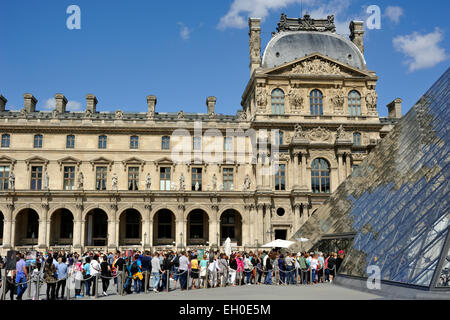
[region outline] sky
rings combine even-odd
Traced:
[[[289,17],[299,17],[307,11],[313,18],[324,18],[329,14],[334,14],[338,33],[349,35],[348,24],[352,20],[372,21],[367,10],[371,5],[380,8],[380,28],[365,29],[365,58],[369,69],[377,72],[378,111],[381,116],[387,116],[387,104],[397,97],[403,98],[403,110],[405,114],[450,65],[450,24],[448,18],[450,0],[421,1],[301,0],[174,0],[170,1],[140,0],[127,1],[111,0],[0,0],[0,93],[8,99],[7,110],[23,109],[23,93],[31,93],[39,100],[37,110],[53,110],[55,93],[63,93],[69,101],[70,111],[85,110],[85,94],[95,94],[98,100],[97,111],[147,112],[146,97],[151,94],[158,97],[156,112],[206,112],[206,97],[217,96],[216,113],[235,114],[241,107],[241,97],[249,78],[248,29],[248,16],[262,18],[262,49],[266,47],[282,12]],[[69,29],[66,21],[72,22],[73,11],[66,12],[71,4],[80,7],[80,29]]]

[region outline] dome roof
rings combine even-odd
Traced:
[[[364,70],[366,69],[365,59],[356,45],[345,37],[334,33],[328,32],[304,31],[286,31],[275,34],[268,44],[263,55],[262,68],[271,68],[293,61],[310,54],[317,52],[334,59],[359,69]]]

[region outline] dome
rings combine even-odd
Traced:
[[[286,31],[275,34],[268,44],[263,55],[262,68],[272,68],[293,61],[310,54],[317,52],[334,59],[354,67],[362,70],[366,69],[365,59],[356,45],[345,37],[334,33],[328,32],[304,31]]]

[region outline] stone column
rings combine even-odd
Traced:
[[[299,174],[298,169],[298,158],[299,154],[298,153],[294,153],[293,156],[293,163],[294,171],[294,178],[293,182],[294,186],[295,187],[299,186],[298,175]]]
[[[251,205],[246,205],[244,206],[245,212],[245,217],[242,221],[242,229],[244,232],[245,236],[245,238],[243,234],[242,238],[242,246],[248,247],[251,246],[251,226],[252,222],[251,217],[251,213],[250,211]]]
[[[306,165],[306,154],[304,153],[301,154],[301,158],[302,164],[301,162],[302,168],[302,185],[306,187],[305,188],[309,189],[308,186],[307,176]]]
[[[293,215],[294,213],[293,222],[293,232],[295,233],[299,227],[300,223],[299,224],[300,218],[300,208],[301,204],[297,203],[293,205]]]
[[[84,218],[82,218],[81,223],[81,244],[83,250],[87,244],[86,241],[86,219]]]
[[[147,211],[146,215],[143,220],[142,241],[144,249],[150,248],[152,247],[153,237],[152,229],[153,224],[153,220],[151,215],[152,213],[152,207],[149,203],[144,206]]]
[[[111,216],[108,216],[108,228],[107,232],[108,234],[108,248],[109,250],[118,248],[118,238],[117,240],[118,234],[116,231],[118,226],[117,221],[117,212],[118,208],[116,204],[111,204],[110,206],[111,212]]]
[[[11,247],[14,248],[15,246],[15,223],[16,219],[15,218],[11,220],[11,231],[12,231],[10,239]]]
[[[181,249],[181,248],[186,246],[186,242],[184,241],[185,237],[186,229],[185,225],[184,212],[185,208],[184,204],[179,204],[178,207],[178,211],[176,219],[176,231],[175,229],[176,235],[176,246]]]
[[[264,182],[264,187],[266,188],[270,188],[271,184],[270,179],[272,175],[270,174],[271,172],[271,166],[270,159],[268,155],[265,155],[264,168],[264,174],[263,178]]]
[[[50,243],[51,233],[50,235],[51,227],[51,217],[48,217],[47,221],[46,219],[46,247],[49,248],[50,248]]]
[[[73,246],[75,250],[75,251],[80,250],[81,252],[82,245],[83,245],[81,236],[82,234],[81,225],[82,227],[82,220],[83,206],[81,203],[76,205],[77,211],[74,218],[73,235]]]
[[[256,180],[257,187],[261,187],[262,185],[262,162],[261,155],[258,155],[257,158],[256,175]]]
[[[42,212],[40,216],[39,217],[39,222],[38,241],[38,245],[39,249],[44,249],[48,248],[49,239],[47,239],[48,234],[47,231],[47,225],[48,227],[47,218],[49,208],[48,204],[44,203],[42,203]]]
[[[347,153],[346,156],[346,177],[348,177],[351,173],[351,155]]]
[[[211,247],[216,245],[219,246],[217,234],[219,232],[218,228],[218,224],[220,227],[220,220],[218,217],[218,209],[219,209],[218,205],[212,205],[212,209],[211,216],[209,224],[209,243]]]
[[[14,204],[10,203],[8,204],[7,205],[7,209],[6,216],[4,217],[3,238],[3,249],[8,249],[12,248],[13,239],[11,239],[11,236],[15,234],[12,231],[12,224],[13,218]]]
[[[342,156],[343,158],[342,154],[338,154],[338,177],[339,185],[343,180],[343,161]]]

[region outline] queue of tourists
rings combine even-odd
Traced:
[[[179,252],[167,251],[159,251],[152,253],[148,251],[106,253],[98,252],[75,253],[57,252],[36,255],[34,260],[25,259],[25,253],[17,253],[14,265],[0,257],[0,264],[2,271],[1,287],[3,301],[8,295],[10,300],[22,300],[26,291],[33,289],[34,293],[28,292],[28,298],[39,301],[41,293],[45,292],[47,300],[67,299],[106,296],[112,293],[123,295],[153,292],[157,293],[175,290],[194,290],[230,286],[253,285],[313,285],[319,283],[332,282],[344,258],[344,254],[342,250],[324,255],[322,252],[298,253],[275,250],[254,252],[234,252],[228,255],[215,251],[192,250]],[[76,294],[72,294],[70,289],[74,289]]]

